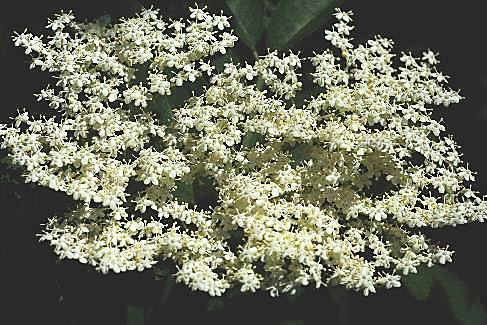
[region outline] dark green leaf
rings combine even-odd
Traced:
[[[464,325],[476,325],[487,324],[487,313],[483,305],[478,300],[474,300],[473,303],[469,303],[472,299],[468,296],[467,288],[464,282],[446,268],[436,267],[434,277],[444,289],[446,292],[451,311],[460,323]]]
[[[156,280],[158,281],[166,279],[171,276],[171,274],[168,269],[164,268],[156,267],[154,267],[154,275]]]
[[[291,46],[304,37],[318,28],[323,26],[330,17],[335,7],[337,7],[341,0],[280,0],[268,26],[267,35],[267,43],[270,48],[284,49]]]
[[[422,268],[418,270],[418,274],[412,274],[404,279],[404,283],[413,297],[420,301],[427,299],[432,286],[433,281],[438,283],[445,291],[450,309],[457,320],[464,325],[478,325],[487,323],[487,313],[483,305],[476,299],[471,303],[472,299],[469,297],[466,285],[454,274],[447,269],[439,266],[435,266],[431,268]]]
[[[429,268],[420,268],[417,274],[411,274],[405,278],[404,278],[403,282],[406,287],[412,296],[419,301],[423,301],[428,298],[432,287],[433,281],[433,271]]]
[[[268,27],[271,20],[271,17],[275,11],[276,7],[276,4],[274,0],[263,0],[264,5],[266,12],[263,22],[264,26],[264,28],[266,31]]]
[[[253,132],[247,132],[249,133],[245,134],[242,140],[242,144],[247,147],[250,148],[252,148],[256,146],[258,142],[262,142],[264,138],[263,137],[261,134]]]
[[[302,287],[298,287],[294,288],[296,289],[295,293],[291,295],[291,294],[287,296],[287,299],[289,303],[294,303],[300,299],[303,295],[305,291],[306,290]]]
[[[195,205],[201,209],[207,209],[216,206],[218,199],[218,193],[215,187],[215,182],[214,178],[209,176],[199,174],[193,181],[193,196]]]
[[[170,99],[168,96],[155,95],[155,96],[148,104],[147,108],[149,111],[157,114],[161,123],[166,125],[170,124],[172,120],[172,116],[171,109],[172,107]]]
[[[207,306],[207,310],[208,312],[212,312],[223,308],[224,304],[224,301],[222,297],[212,297],[208,302]]]
[[[255,46],[262,36],[264,29],[264,22],[265,10],[263,1],[257,0],[225,0],[233,15],[237,33],[240,39],[250,48],[255,52]]]
[[[299,92],[296,95],[294,104],[299,107],[299,106],[303,106],[305,105],[307,101],[311,100],[311,97],[316,97],[321,93],[323,92],[323,88],[318,86],[313,86]]]
[[[154,94],[154,98],[148,103],[147,109],[153,113],[158,114],[160,122],[166,125],[170,125],[173,120],[172,111],[174,109],[183,106],[186,100],[191,97],[192,93],[192,89],[193,85],[200,82],[198,79],[195,83],[187,83],[180,87],[173,87],[171,90],[172,94],[167,96],[162,96],[158,94]]]
[[[487,312],[485,308],[481,302],[477,299],[475,299],[472,303],[470,307],[468,315],[465,323],[474,325],[475,324],[486,324],[487,322]]]
[[[96,19],[97,24],[98,24],[102,27],[104,27],[111,23],[111,16],[107,14],[104,15],[100,16]]]
[[[144,325],[144,306],[127,305],[127,325]]]
[[[222,73],[224,70],[224,64],[227,63],[233,62],[235,64],[241,64],[242,62],[241,58],[239,56],[234,49],[230,49],[223,55],[219,55],[211,59],[217,73]]]
[[[172,276],[168,276],[165,281],[165,283],[163,291],[161,298],[159,302],[159,309],[166,304],[173,289],[175,281],[173,277]]]
[[[291,320],[286,320],[281,322],[280,325],[303,325],[304,323],[304,321],[300,320],[296,320],[292,319],[294,320],[289,319]]]
[[[311,144],[302,143],[304,144],[299,144],[297,145],[291,150],[292,158],[294,161],[298,162],[306,160],[310,158],[310,152],[313,147]]]
[[[189,203],[193,203],[194,201],[193,186],[192,182],[178,181],[176,183],[176,188],[173,193],[174,196],[178,199],[183,202]]]

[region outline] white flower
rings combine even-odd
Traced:
[[[436,54],[434,53],[430,50],[427,50],[429,51],[423,53],[423,55],[422,59],[432,65],[439,63],[439,62],[436,57]]]
[[[431,107],[459,102],[462,96],[446,87],[447,77],[435,70],[437,54],[427,50],[419,60],[411,54],[401,54],[399,67],[393,62],[392,41],[378,36],[356,47],[352,43],[351,12],[336,11],[337,22],[324,38],[341,51],[339,58],[329,49],[308,59],[300,59],[299,54],[270,52],[250,64],[225,63],[223,72],[217,75],[210,56],[223,54],[238,40],[233,34],[221,31],[230,26],[228,18],[191,7],[189,20],[166,23],[151,9],[102,29],[97,25],[76,23],[72,14],[59,14],[47,24],[54,36],[46,39],[25,32],[14,36],[14,42],[33,57],[32,66],[54,73],[57,83],[40,91],[36,99],[48,102],[56,118],[35,118],[26,112],[18,113],[11,126],[0,125],[0,143],[17,165],[23,166],[25,180],[69,194],[77,203],[67,214],[49,220],[40,238],[49,242],[58,256],[88,263],[103,273],[150,269],[163,258],[172,261],[178,269],[176,279],[195,289],[219,296],[232,286],[244,291],[269,290],[272,297],[284,292],[293,293],[298,285],[336,283],[368,295],[380,288],[400,287],[401,276],[417,272],[419,265],[452,262],[452,251],[436,245],[419,232],[420,228],[457,225],[487,219],[487,201],[464,183],[474,180],[473,172],[463,166],[457,144],[444,134],[445,126],[431,117]],[[294,98],[302,87],[300,68],[310,62],[312,79],[322,91],[298,107]],[[198,80],[206,73],[211,82],[192,94],[179,106],[170,105],[173,89]],[[202,194],[214,197],[211,208],[198,207],[194,198]],[[149,109],[165,115],[160,121]],[[147,73],[138,73],[141,66],[147,67]]]

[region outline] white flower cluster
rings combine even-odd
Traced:
[[[50,218],[40,239],[48,241],[61,258],[77,259],[104,272],[148,269],[161,260],[170,259],[177,267],[177,279],[196,289],[220,296],[229,287],[239,286],[242,291],[269,290],[272,295],[294,291],[298,286],[338,284],[368,294],[380,287],[399,287],[401,276],[416,272],[418,265],[450,262],[452,252],[433,243],[422,234],[420,229],[482,221],[487,217],[487,202],[465,184],[475,179],[472,172],[462,165],[456,143],[444,134],[444,126],[431,118],[432,106],[454,104],[461,99],[457,92],[446,88],[446,77],[435,70],[436,54],[427,51],[421,59],[403,53],[396,63],[391,40],[378,37],[355,47],[350,40],[351,13],[336,10],[337,23],[324,37],[342,53],[339,58],[329,49],[305,61],[294,53],[280,57],[274,51],[245,66],[226,63],[222,72],[215,75],[211,57],[234,45],[237,38],[224,30],[230,25],[226,16],[209,14],[200,8],[192,8],[189,21],[162,22],[156,9],[143,10],[136,18],[124,19],[114,25],[76,23],[72,14],[60,13],[48,25],[53,34],[43,39],[25,32],[14,37],[15,43],[33,56],[32,66],[52,72],[58,80],[54,88],[43,89],[37,99],[47,101],[55,112],[54,117],[33,118],[26,111],[17,116],[12,126],[0,126],[1,143],[16,164],[24,166],[26,180],[70,194],[78,204],[71,212]],[[203,91],[188,98],[182,107],[170,107],[171,119],[165,124],[144,108],[153,100],[170,95],[178,86],[206,78],[209,82]],[[183,184],[191,186],[203,178],[211,180],[203,190],[216,193],[216,206],[200,207],[179,194]],[[311,78],[322,92],[298,107],[294,97],[302,86],[297,71],[303,62],[311,62],[314,68]]]

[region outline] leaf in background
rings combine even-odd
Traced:
[[[351,317],[354,306],[351,303],[350,294],[349,290],[338,286],[332,286],[327,289],[330,298],[335,307],[337,316],[338,324],[351,324]]]
[[[215,187],[215,182],[214,178],[203,175],[197,175],[193,182],[193,198],[195,205],[201,209],[206,209],[217,206],[218,197],[218,193]]]
[[[406,287],[412,296],[419,301],[423,301],[428,298],[432,287],[433,281],[433,275],[434,271],[430,268],[421,267],[416,274],[411,274],[405,278],[404,278],[403,282]]]
[[[154,267],[153,272],[154,270],[154,275],[156,280],[159,281],[166,279],[169,277],[170,279],[171,274],[168,269],[164,268],[156,267]]]
[[[306,143],[301,143],[299,144],[298,144],[291,150],[292,160],[296,162],[300,162],[306,160],[310,158],[310,151],[312,150],[313,146],[313,145]]]
[[[266,13],[264,17],[264,29],[267,29],[270,21],[271,17],[275,11],[277,6],[277,0],[262,0],[265,8]]]
[[[487,324],[487,312],[484,307],[478,299],[473,299],[469,297],[467,287],[464,282],[446,268],[438,266],[428,268],[423,267],[418,270],[418,274],[414,274],[410,275],[404,279],[404,283],[411,295],[419,301],[423,301],[428,298],[433,282],[437,282],[445,291],[450,309],[457,320],[464,325],[476,325]]]
[[[190,203],[194,203],[193,183],[189,182],[180,180],[182,181],[176,181],[176,188],[172,194],[178,199],[182,201],[183,202]]]
[[[294,303],[300,299],[303,295],[305,291],[306,290],[302,287],[295,287],[296,291],[295,293],[291,295],[287,295],[287,299],[289,303]]]
[[[158,94],[155,94],[153,99],[149,102],[147,108],[149,111],[158,115],[160,122],[165,125],[170,125],[173,120],[172,111],[174,109],[183,106],[186,100],[192,96],[192,90],[197,87],[204,88],[200,86],[202,83],[199,79],[193,83],[187,83],[180,87],[174,87],[171,89],[172,95],[162,96]]]
[[[106,14],[99,16],[96,20],[96,22],[102,27],[106,27],[109,23],[110,25],[111,20],[111,16],[107,14]]]
[[[257,144],[258,142],[262,142],[264,138],[261,134],[253,132],[249,132],[245,134],[242,140],[242,144],[247,147],[250,148],[254,148]]]
[[[290,319],[289,320],[285,320],[280,323],[280,325],[304,325],[304,321],[300,320]]]
[[[467,287],[464,282],[460,280],[457,276],[445,268],[437,267],[434,276],[437,281],[445,290],[451,310],[455,317],[464,325],[478,325],[487,324],[487,313],[483,305],[476,299],[471,303],[472,299],[468,295]]]
[[[170,99],[166,96],[155,95],[155,99],[154,97],[153,100],[149,102],[147,108],[149,111],[157,114],[161,123],[165,125],[170,125],[171,121],[172,121],[171,104]]]
[[[242,60],[238,55],[234,49],[230,49],[223,55],[219,55],[211,59],[211,63],[215,66],[215,69],[216,73],[222,73],[224,70],[224,64],[227,63],[232,62],[235,64],[241,64]]]
[[[267,35],[267,45],[271,48],[283,49],[291,46],[311,32],[324,25],[333,12],[334,8],[338,6],[341,0],[302,0],[298,1],[292,0],[280,0],[268,26]]]
[[[213,312],[219,310],[221,310],[224,306],[224,301],[222,297],[211,297],[207,305],[207,311],[209,312]]]
[[[256,52],[255,46],[260,39],[264,31],[264,23],[265,9],[263,1],[259,0],[226,0],[226,3],[230,9],[233,15],[238,36],[255,54]]]
[[[129,304],[128,306],[127,304],[127,325],[144,325],[144,307],[142,306],[137,306]]]
[[[294,100],[294,104],[299,107],[300,106],[304,106],[308,100],[309,101],[310,101],[312,97],[318,97],[323,91],[323,87],[316,86],[312,86],[297,93]]]
[[[172,276],[168,276],[165,281],[165,283],[162,295],[159,301],[158,308],[159,306],[158,310],[162,309],[162,308],[167,302],[172,292],[175,282],[174,278]]]

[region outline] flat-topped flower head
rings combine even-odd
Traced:
[[[401,277],[416,272],[420,265],[443,264],[452,260],[452,251],[429,240],[421,230],[485,220],[487,211],[487,202],[467,185],[475,176],[461,161],[457,143],[445,133],[445,127],[430,116],[433,108],[457,103],[462,96],[447,87],[447,77],[436,70],[437,54],[429,50],[419,58],[404,52],[395,61],[391,40],[377,37],[355,46],[352,41],[352,12],[335,11],[336,23],[324,36],[341,54],[336,56],[328,49],[306,59],[295,53],[281,54],[272,51],[249,64],[225,63],[222,69],[215,69],[214,57],[224,54],[238,39],[229,31],[229,18],[191,7],[188,20],[162,21],[157,9],[146,9],[134,18],[121,19],[117,24],[77,23],[72,13],[61,13],[48,22],[49,36],[34,36],[26,31],[13,37],[16,45],[32,56],[32,66],[51,72],[58,82],[41,90],[36,99],[48,102],[53,117],[38,117],[21,111],[10,126],[0,126],[1,143],[15,163],[24,167],[25,180],[69,194],[76,203],[65,215],[53,216],[47,223],[40,239],[50,243],[59,257],[79,260],[104,273],[146,269],[165,259],[177,266],[176,279],[195,289],[219,296],[232,286],[244,291],[268,290],[273,295],[295,291],[298,286],[339,284],[367,295],[381,287],[390,288],[401,286]],[[295,98],[307,76],[320,88],[320,93],[297,106]],[[191,83],[200,88],[178,106],[167,100],[179,88]],[[301,65],[311,65],[311,75],[302,76]]]

